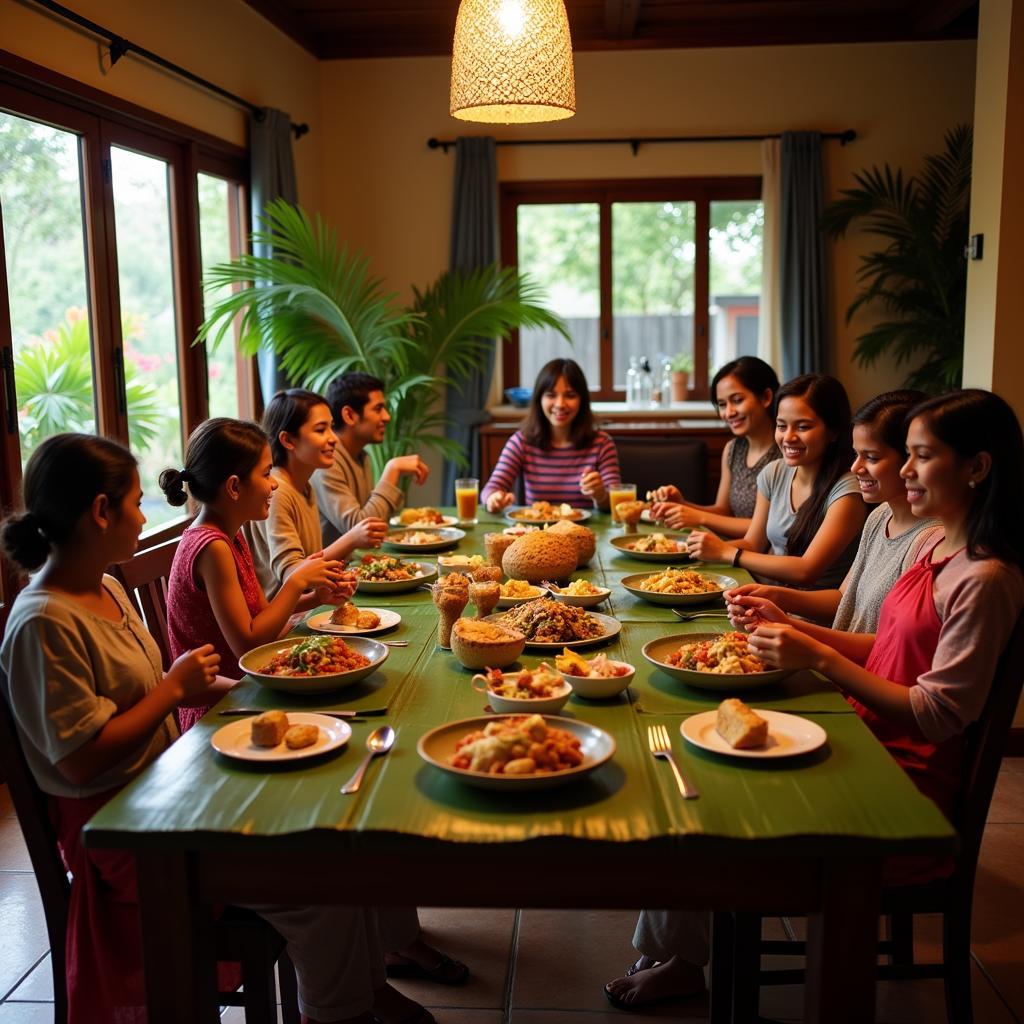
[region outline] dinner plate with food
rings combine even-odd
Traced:
[[[545,597],[545,591],[542,587],[531,584],[527,580],[509,579],[500,585],[500,596],[497,604],[497,608],[504,609],[509,608]]]
[[[746,633],[734,632],[723,633],[680,633],[650,641],[641,649],[645,658],[666,673],[697,688],[719,691],[728,690],[747,690],[778,682],[792,673],[793,669],[770,669],[750,649]]]
[[[723,701],[717,710],[699,713],[688,717],[681,723],[680,730],[685,740],[695,746],[714,753],[739,758],[772,759],[792,757],[808,753],[822,747],[827,741],[827,733],[820,725],[802,717],[777,711],[750,708],[739,699],[731,698]]]
[[[718,598],[726,590],[739,586],[738,581],[720,573],[677,567],[669,567],[655,572],[637,573],[622,577],[621,582],[624,588],[636,597],[658,605],[679,606],[705,604]]]
[[[665,562],[689,561],[690,557],[687,550],[686,541],[690,531],[667,532],[629,533],[611,537],[609,542],[622,554],[642,561]]]
[[[327,634],[350,635],[368,635],[384,632],[393,628],[401,622],[401,614],[390,609],[357,607],[350,602],[346,602],[333,609],[310,616],[305,623],[312,630]]]
[[[565,647],[562,654],[556,656],[555,665],[572,688],[575,694],[586,699],[606,699],[616,696],[627,688],[635,675],[635,667],[627,663],[610,659],[603,652],[588,660],[577,652]]]
[[[520,714],[471,718],[444,724],[423,735],[417,745],[418,752],[425,762],[459,781],[480,788],[504,791],[527,791],[557,787],[587,776],[613,757],[616,749],[615,740],[604,730],[574,719],[538,714]]]
[[[579,578],[570,582],[565,586],[559,586],[553,583],[547,583],[546,588],[554,599],[569,605],[584,608],[591,608],[610,598],[611,590],[584,579]]]
[[[445,515],[435,508],[430,507],[404,508],[401,513],[391,517],[389,521],[391,526],[417,529],[424,528],[445,527],[456,526],[459,520],[456,516]]]
[[[212,736],[210,742],[214,749],[225,756],[244,761],[270,763],[298,760],[320,755],[343,746],[351,737],[353,731],[347,722],[316,713],[272,710],[253,717],[238,719],[219,728]]]
[[[545,501],[537,501],[528,506],[513,506],[506,509],[504,513],[507,519],[515,523],[522,523],[536,525],[541,525],[564,521],[583,522],[591,517],[590,511],[572,506],[567,503],[555,504]]]
[[[436,580],[438,575],[437,567],[433,563],[416,561],[380,554],[365,554],[355,568],[358,577],[357,592],[378,595],[405,592],[415,589],[422,584],[429,584]]]
[[[544,651],[583,646],[604,641],[618,635],[622,624],[612,616],[591,612],[547,598],[542,598],[503,612],[493,614],[483,621],[492,620],[523,633],[526,637],[526,647]]]
[[[517,522],[507,527],[503,528],[502,533],[509,536],[519,537],[542,529],[543,527],[521,522]]]
[[[387,659],[389,651],[387,646],[370,638],[355,636],[347,638],[322,635],[305,637],[286,637],[246,652],[239,660],[240,667],[258,683],[267,688],[293,693],[320,693],[339,689],[356,683],[368,676]]]
[[[475,570],[489,564],[486,558],[480,554],[467,555],[463,554],[455,554],[451,555],[439,555],[437,559],[439,571],[442,576],[449,573],[458,572],[471,573]]]
[[[492,710],[499,713],[553,714],[562,709],[572,693],[572,687],[562,674],[543,661],[539,666],[511,672],[489,667],[482,673],[474,675],[472,683],[474,690],[487,696]]]
[[[463,530],[450,527],[443,528],[425,528],[393,530],[386,534],[382,543],[402,552],[438,551],[453,547],[466,536]]]

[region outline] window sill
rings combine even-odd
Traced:
[[[591,409],[599,421],[618,420],[640,421],[645,420],[699,420],[719,423],[707,401],[690,401],[664,406],[644,408],[629,407],[623,402],[596,401],[591,403]],[[494,421],[521,421],[529,410],[507,404],[491,406],[488,411]]]

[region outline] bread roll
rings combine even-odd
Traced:
[[[285,744],[291,749],[299,749],[313,745],[319,739],[319,728],[314,725],[294,725],[287,730],[284,737]]]
[[[330,623],[334,625],[351,626],[356,626],[358,622],[359,610],[351,602],[347,601],[336,607],[330,618]]]
[[[766,742],[768,733],[768,723],[740,700],[734,697],[723,701],[719,706],[716,719],[716,732],[735,749],[742,749],[760,746]]]
[[[280,744],[289,728],[289,721],[286,714],[279,710],[272,710],[263,713],[251,720],[251,739],[253,744],[262,747],[274,747]]]

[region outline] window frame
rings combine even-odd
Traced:
[[[521,205],[565,203],[596,203],[599,207],[599,270],[600,310],[599,323],[601,386],[590,391],[592,400],[624,403],[624,395],[613,387],[614,322],[612,300],[612,204],[618,202],[695,202],[695,240],[704,239],[706,244],[696,246],[694,272],[694,371],[690,379],[689,400],[701,400],[709,398],[708,368],[709,352],[710,203],[721,200],[762,200],[762,180],[760,176],[727,176],[719,177],[522,181],[499,183],[499,210],[502,265],[518,267],[517,212]],[[519,380],[519,332],[514,330],[502,349],[502,371],[505,384]]]

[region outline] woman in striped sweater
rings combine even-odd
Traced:
[[[615,444],[607,433],[595,429],[587,382],[581,368],[572,360],[554,359],[542,368],[537,378],[524,424],[508,441],[481,496],[489,512],[497,512],[515,502],[514,486],[519,475],[523,476],[526,504],[541,501],[607,509],[609,489],[621,480]]]

